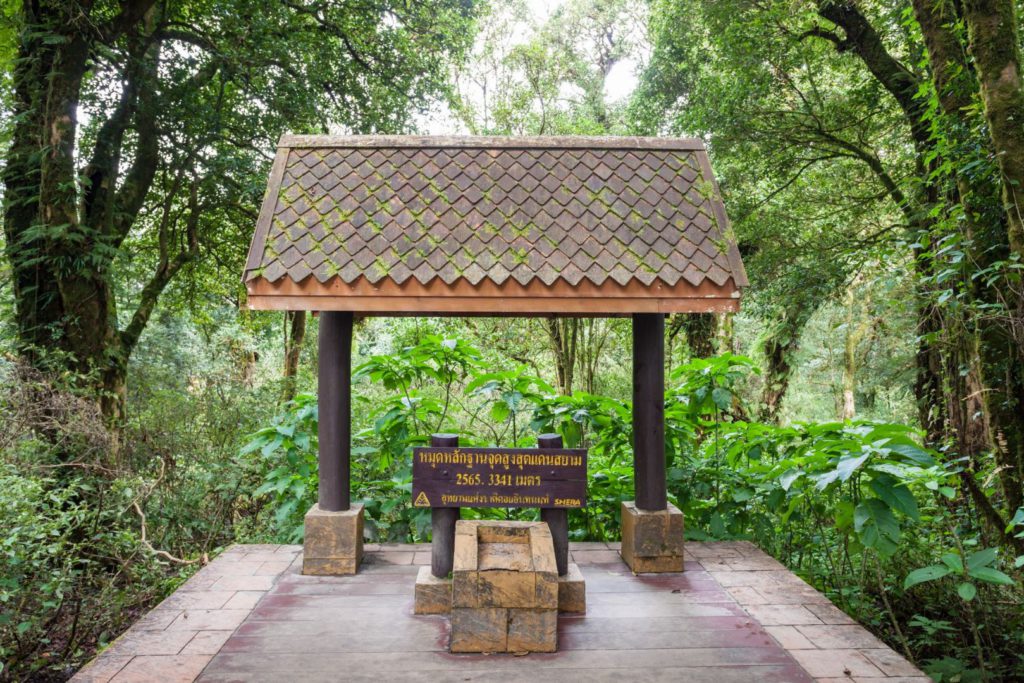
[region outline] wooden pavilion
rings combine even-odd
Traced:
[[[286,136],[280,141],[244,273],[250,309],[319,311],[319,503],[307,516],[306,573],[355,573],[362,551],[362,508],[350,502],[351,343],[353,315],[632,316],[635,504],[623,505],[623,557],[636,572],[681,570],[682,515],[666,501],[664,422],[664,316],[671,312],[738,311],[740,293],[747,280],[704,145],[697,139],[613,137],[550,137],[536,138],[375,136],[365,137]],[[666,558],[654,546],[670,547]]]

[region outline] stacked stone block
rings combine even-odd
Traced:
[[[451,652],[554,652],[557,648],[557,624],[559,588],[553,545],[549,529],[546,523],[477,521],[463,520],[456,525],[455,556],[452,584],[451,635]]]

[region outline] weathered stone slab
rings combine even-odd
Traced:
[[[451,608],[451,634],[450,651],[456,653],[507,652],[508,610],[503,608]]]
[[[363,555],[363,536],[364,514],[363,505],[353,504],[349,510],[336,512],[320,510],[319,505],[314,505],[305,516],[305,532],[303,556],[303,574],[312,575],[339,575],[356,574]]]
[[[432,614],[449,614],[452,607],[452,580],[440,578],[433,576],[430,566],[421,566],[418,572],[415,587],[414,613],[423,615]]]
[[[506,650],[513,653],[530,652],[554,652],[557,648],[557,610],[545,609],[508,609],[508,625]]]
[[[673,504],[668,504],[667,509],[660,511],[649,511],[638,509],[633,501],[623,501],[621,506],[622,530],[621,557],[634,573],[655,573],[682,572],[684,567],[683,546],[684,521],[682,513]]]

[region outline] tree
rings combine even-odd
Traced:
[[[395,0],[375,4],[222,0],[197,5],[159,0],[125,0],[103,3],[44,0],[21,5],[20,39],[13,77],[13,125],[4,178],[6,255],[12,266],[18,337],[23,354],[38,365],[48,361],[89,378],[107,417],[115,421],[122,415],[128,359],[164,291],[179,274],[208,256],[236,275],[240,268],[240,245],[247,242],[273,144],[281,133],[338,130],[365,132],[402,130],[428,94],[443,92],[449,63],[460,56],[470,34],[472,5],[456,0],[409,4]],[[119,305],[128,302],[134,310],[122,316]],[[149,264],[144,275],[138,261]]]
[[[639,125],[712,134],[712,148],[731,206],[752,279],[760,284],[785,279],[789,284],[764,306],[775,313],[765,335],[765,417],[775,414],[788,371],[787,344],[797,344],[807,309],[846,290],[852,275],[878,255],[912,269],[918,322],[916,393],[921,423],[933,444],[951,444],[971,460],[966,480],[985,467],[994,429],[1008,445],[996,449],[1008,510],[1020,500],[1022,401],[1020,342],[1014,344],[1021,278],[1007,262],[1014,239],[991,172],[994,143],[986,139],[974,102],[985,97],[967,53],[962,27],[975,5],[929,0],[895,3],[843,0],[743,3],[694,1],[655,5],[653,58],[634,108]],[[1002,7],[1003,19],[985,23],[1003,69],[1014,73],[1018,48],[1015,20]],[[971,491],[979,508],[990,503]],[[997,528],[999,514],[988,518]],[[819,291],[808,297],[808,285]]]
[[[1024,258],[1024,155],[1024,86],[1021,79],[1021,56],[1019,22],[1016,3],[1011,0],[966,0],[963,4],[963,14],[970,36],[970,52],[973,58],[980,86],[980,93],[995,155],[1002,175],[1001,181],[1003,201],[1007,217],[1009,245],[1018,256]]]

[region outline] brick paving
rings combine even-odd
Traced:
[[[823,683],[925,683],[928,678],[776,561],[747,542],[688,543],[685,573],[633,576],[618,557],[617,544],[573,543],[570,549],[587,582],[588,613],[560,617],[558,653],[517,657],[505,655],[448,655],[446,617],[412,616],[413,585],[418,565],[430,563],[429,545],[369,545],[359,574],[347,577],[301,576],[301,546],[237,545],[227,550],[144,617],[74,677],[75,682],[178,681],[421,681],[521,681],[547,676],[559,681],[649,680],[654,681],[819,681]]]

